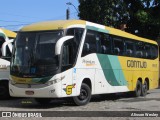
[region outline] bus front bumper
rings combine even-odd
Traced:
[[[18,87],[9,83],[9,90],[10,96],[17,97],[25,97],[40,98],[57,98],[61,97],[61,86],[57,84],[48,86],[47,87],[39,88],[24,88]]]

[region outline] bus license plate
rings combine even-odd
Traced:
[[[34,91],[25,91],[25,94],[28,95],[34,95]]]

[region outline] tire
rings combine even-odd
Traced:
[[[136,88],[134,92],[134,97],[139,97],[141,94],[142,88],[142,84],[138,79],[137,83]]]
[[[80,95],[75,97],[73,97],[73,100],[76,105],[80,106],[85,105],[90,102],[91,98],[91,90],[89,86],[87,84],[83,83],[82,84],[80,91]]]
[[[0,99],[6,99],[10,98],[9,90],[8,81],[2,81],[4,82],[0,82]]]
[[[147,94],[148,89],[148,85],[146,81],[145,81],[143,85],[142,84],[141,96],[146,96]]]
[[[49,98],[35,98],[35,101],[40,104],[42,105],[46,105],[52,102],[50,101],[53,99]]]

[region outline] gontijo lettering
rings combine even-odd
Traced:
[[[147,68],[147,62],[143,61],[144,62],[133,60],[127,60],[127,67],[136,68]]]

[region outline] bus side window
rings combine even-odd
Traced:
[[[158,57],[158,47],[154,45],[151,46],[152,53],[152,57],[150,58],[155,59]]]
[[[102,35],[101,42],[101,54],[111,54],[111,40],[108,34],[103,33]]]
[[[144,43],[142,42],[137,42],[136,45],[136,57],[140,58],[144,58]]]
[[[83,34],[84,29],[82,28],[71,28],[67,30],[66,35],[73,35],[74,37],[74,43],[75,41],[77,45],[79,45]]]
[[[80,44],[84,29],[82,28],[71,28],[67,30],[66,35],[70,35],[75,37],[72,39],[73,48],[74,50],[72,56],[73,62],[77,61],[76,60],[76,58],[78,51],[78,47],[79,49]]]
[[[68,69],[72,67],[74,62],[72,57],[73,55],[73,53],[74,49],[73,51],[72,38],[71,40],[64,42],[63,46],[62,61],[62,69],[63,71]]]
[[[5,41],[3,37],[0,37],[0,57],[2,57],[2,46]]]
[[[82,57],[89,54],[94,53],[98,52],[97,51],[96,41],[100,39],[98,38],[97,38],[96,34],[98,34],[94,31],[88,30],[86,36],[84,44],[82,53]]]
[[[123,57],[124,53],[124,43],[122,39],[117,37],[113,37],[113,45],[114,43],[113,54],[116,55],[122,55]]]
[[[129,57],[134,57],[134,43],[132,41],[126,40],[125,44],[126,48],[126,52],[125,55]]]
[[[149,44],[146,44],[144,50],[145,48],[145,58],[147,59],[151,59],[152,57],[151,58],[152,54],[151,47]]]

